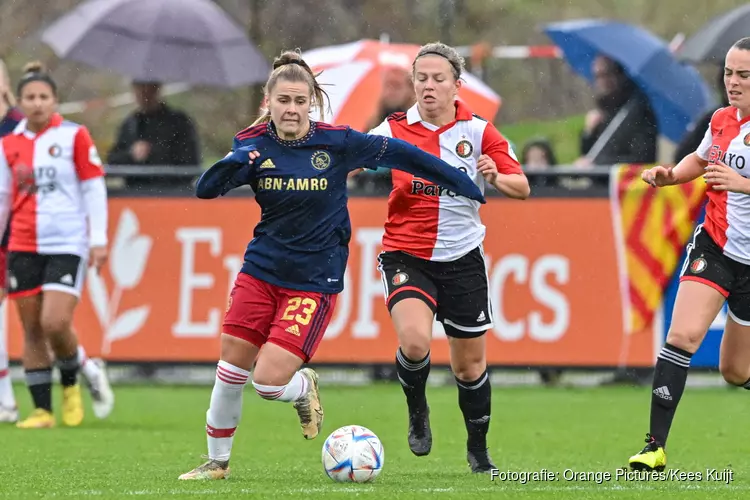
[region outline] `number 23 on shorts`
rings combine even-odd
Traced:
[[[314,299],[307,297],[297,297],[290,297],[287,302],[287,306],[283,314],[280,319],[283,321],[295,321],[301,325],[306,326],[310,323],[311,319],[319,304]]]

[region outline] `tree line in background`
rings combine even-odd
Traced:
[[[679,32],[689,34],[711,17],[744,3],[740,0],[715,0],[711,2],[672,0],[564,0],[407,0],[215,0],[225,11],[247,29],[251,38],[270,59],[284,48],[309,48],[347,42],[362,38],[376,38],[387,32],[393,42],[422,43],[438,39],[456,45],[469,45],[482,41],[495,45],[549,44],[539,27],[544,23],[583,17],[606,17],[642,25],[668,41]],[[128,90],[128,81],[120,75],[82,68],[77,64],[58,60],[39,40],[40,30],[84,0],[5,0],[0,3],[1,34],[0,55],[7,63],[14,79],[18,77],[22,66],[29,59],[41,59],[57,78],[62,102],[110,95]],[[502,95],[504,105],[496,121],[499,125],[527,120],[543,120],[583,113],[589,107],[590,91],[560,60],[492,60],[487,63],[488,83]],[[260,97],[260,89],[215,90],[202,88],[168,98],[177,107],[184,108],[197,122],[205,157],[209,159],[226,151],[233,133],[253,120]],[[110,149],[116,130],[128,108],[95,108],[71,119],[87,123],[102,151]],[[713,75],[706,78],[712,85]]]

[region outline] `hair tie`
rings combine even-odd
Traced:
[[[294,64],[302,67],[306,69],[307,69],[306,63],[304,61],[296,60],[290,60],[278,65],[275,69],[277,69],[286,65]]]
[[[437,55],[447,60],[454,70],[455,70],[459,77],[461,76],[461,71],[459,66],[458,66],[446,56],[440,52],[434,51],[425,51],[418,54],[417,58],[428,55]]]

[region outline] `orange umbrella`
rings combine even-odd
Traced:
[[[353,129],[365,131],[369,122],[376,115],[383,89],[383,71],[394,68],[400,68],[404,71],[411,71],[411,64],[419,49],[419,45],[382,43],[374,40],[361,40],[351,43],[314,49],[306,52],[303,56],[312,69],[317,72],[322,71],[318,79],[330,97],[331,111],[326,109],[326,121],[330,123],[350,125]],[[463,85],[458,97],[467,104],[472,111],[487,120],[493,121],[501,105],[501,97],[484,83],[470,73],[464,73],[462,77]]]

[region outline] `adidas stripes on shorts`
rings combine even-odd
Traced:
[[[330,322],[338,295],[294,290],[277,286],[244,273],[239,272],[230,295],[223,324],[223,333],[242,339],[259,347],[267,342],[276,344],[306,362],[312,358]]]
[[[87,268],[87,260],[78,255],[68,254],[43,254],[28,252],[9,252],[7,260],[7,286],[9,298],[17,298],[34,295],[46,291],[58,291],[71,294],[80,298]]]
[[[379,265],[385,290],[386,304],[390,311],[395,304],[406,298],[415,298],[421,300],[436,314],[437,320],[443,324],[446,335],[456,338],[474,338],[482,335],[493,326],[492,304],[489,298],[488,281],[485,259],[480,246],[460,258],[449,262],[431,261],[415,257],[404,252],[396,251],[382,252],[379,257]]]

